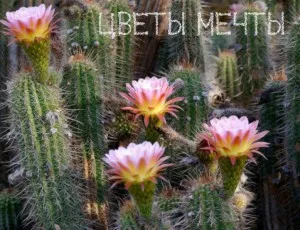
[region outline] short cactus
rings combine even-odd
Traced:
[[[115,225],[115,229],[120,230],[141,230],[156,229],[165,230],[169,229],[166,224],[163,223],[159,216],[157,212],[153,215],[150,221],[145,221],[140,218],[139,215],[138,211],[136,207],[132,202],[128,200],[129,201],[125,201],[118,214],[117,220]]]
[[[178,209],[174,211],[178,212],[179,219],[176,221],[174,221],[175,225],[178,229],[227,229],[233,230],[235,226],[235,214],[227,202],[224,201],[220,196],[220,191],[218,187],[212,184],[204,184],[202,185],[196,185],[183,199]]]
[[[184,85],[178,90],[177,95],[184,96],[185,100],[177,104],[183,109],[178,114],[179,120],[174,124],[180,133],[182,133],[193,138],[197,131],[197,127],[200,127],[201,123],[206,120],[208,113],[208,109],[204,95],[204,87],[201,80],[201,74],[195,69],[191,67],[182,67],[180,66],[173,69],[169,74],[170,80],[174,82],[177,80],[179,85],[180,84]]]
[[[71,166],[71,162],[72,156],[69,149],[67,136],[72,136],[66,125],[66,119],[61,109],[59,102],[59,92],[54,88],[35,82],[32,76],[24,74],[20,74],[15,82],[10,83],[8,92],[9,94],[8,105],[11,112],[10,125],[11,123],[11,138],[17,142],[21,157],[20,164],[24,168],[26,176],[23,187],[23,195],[26,199],[24,209],[28,215],[27,220],[30,221],[35,220],[37,228],[52,229],[59,225],[63,229],[81,229],[85,222],[82,218],[80,204],[81,200],[77,185],[75,185],[73,170]]]
[[[69,65],[65,67],[61,87],[64,100],[72,118],[73,123],[72,125],[73,131],[79,138],[82,143],[81,146],[83,150],[84,167],[84,174],[87,181],[87,189],[89,192],[88,197],[89,203],[98,203],[99,205],[104,203],[104,188],[105,182],[104,180],[102,159],[105,150],[103,129],[102,125],[103,119],[103,105],[101,99],[101,85],[100,78],[97,77],[96,68],[84,55],[78,54],[78,55],[71,57]],[[94,210],[93,205],[87,205],[91,207],[90,214],[94,214],[98,208]]]
[[[258,16],[257,34],[256,36],[255,31],[256,25],[254,16],[248,14],[247,29],[247,33],[246,35],[244,27],[237,27],[237,33],[236,38],[237,42],[241,47],[239,51],[237,51],[238,65],[239,70],[242,84],[241,83],[242,99],[245,106],[249,105],[253,98],[263,88],[268,75],[268,72],[271,66],[271,63],[269,55],[268,39],[267,32],[266,21],[264,16]],[[246,9],[238,15],[237,22],[244,22],[244,12],[252,13],[253,12],[262,12],[255,4],[247,5]]]
[[[239,73],[237,63],[237,59],[235,53],[232,51],[224,51],[219,54],[218,63],[217,80],[224,93],[227,98],[231,99],[231,101],[236,101],[238,97],[241,93],[240,88],[241,84],[241,80],[239,76]]]
[[[22,229],[21,224],[20,212],[21,210],[21,203],[19,199],[12,193],[9,193],[4,191],[0,193],[0,228],[2,229],[9,230]]]

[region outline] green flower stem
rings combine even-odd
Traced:
[[[149,181],[145,182],[143,188],[141,184],[134,184],[129,188],[129,192],[133,198],[138,208],[140,213],[145,219],[149,219],[151,217],[152,213],[152,207],[154,199],[154,195],[156,186],[153,182]]]
[[[155,143],[158,139],[160,135],[160,133],[157,128],[160,126],[160,121],[156,120],[158,119],[152,118],[151,117],[149,124],[146,128],[146,138],[145,136],[146,141],[148,141],[152,143]]]
[[[45,39],[40,41],[36,41],[30,44],[21,44],[22,47],[29,58],[31,62],[35,72],[35,76],[38,82],[45,84],[47,83],[49,76],[48,71],[50,59],[50,39]]]
[[[233,165],[228,157],[220,157],[218,161],[221,172],[221,173],[223,180],[223,187],[225,195],[226,200],[227,199],[231,198],[234,194],[239,182],[247,161],[247,156],[243,156],[236,159],[236,161],[235,165]]]

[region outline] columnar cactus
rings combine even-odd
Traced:
[[[21,226],[20,212],[21,210],[21,203],[18,198],[16,198],[15,194],[11,193],[8,193],[4,191],[5,192],[0,193],[0,228],[3,229],[9,230],[22,229]]]
[[[81,214],[80,201],[81,203],[80,194],[74,180],[74,173],[71,164],[72,157],[68,143],[67,135],[71,135],[66,124],[66,120],[59,103],[60,98],[57,89],[41,84],[33,80],[33,76],[22,74],[18,76],[16,81],[11,83],[9,89],[8,106],[10,107],[11,115],[10,121],[12,138],[18,143],[19,151],[21,156],[20,165],[24,168],[26,176],[24,183],[23,195],[26,199],[25,208],[28,214],[28,220],[34,220],[38,228],[52,229],[59,225],[63,229],[81,229],[84,224]]]
[[[240,88],[241,84],[241,80],[239,76],[239,73],[237,63],[237,59],[235,53],[232,51],[224,51],[219,54],[218,65],[217,80],[225,95],[227,97],[232,101],[236,101],[238,96],[240,96],[241,93]]]
[[[296,21],[291,28],[288,46],[288,66],[287,72],[288,82],[286,94],[286,136],[286,150],[288,154],[293,171],[294,181],[296,191],[300,191],[299,177],[300,169],[300,147],[299,149],[300,141],[300,120],[299,116],[300,112],[300,74],[300,62],[299,64],[300,58],[299,54],[300,46],[300,38],[298,32],[300,28],[300,23]]]
[[[209,110],[205,99],[204,92],[204,88],[203,84],[201,80],[201,75],[198,70],[192,67],[178,66],[172,70],[169,74],[171,81],[177,84],[182,84],[176,94],[184,97],[183,101],[178,104],[183,109],[178,112],[179,121],[174,124],[176,129],[181,133],[192,137],[196,134],[198,126],[200,128],[201,123],[207,119],[208,114]]]
[[[84,176],[87,182],[88,198],[87,210],[90,215],[96,214],[99,215],[97,210],[100,209],[97,205],[94,208],[94,203],[100,205],[104,204],[104,189],[105,184],[103,172],[103,166],[101,158],[104,156],[105,147],[104,142],[104,137],[102,124],[103,120],[103,105],[101,101],[101,91],[102,83],[96,72],[96,69],[92,62],[82,54],[78,54],[70,58],[69,65],[65,67],[61,87],[64,100],[71,117],[73,122],[72,126],[74,134],[79,137],[83,151],[84,171]]]
[[[245,29],[241,26],[237,27],[237,31],[236,38],[238,44],[241,45],[241,49],[237,52],[238,64],[242,85],[241,83],[242,99],[246,107],[248,106],[254,96],[262,89],[267,78],[270,67],[270,62],[267,31],[266,22],[265,16],[257,16],[257,24],[253,15],[249,15],[249,13],[258,12],[264,11],[254,3],[246,6],[244,10],[239,13],[237,19],[238,22],[245,22],[244,13],[247,12],[248,13],[247,20],[247,33],[245,33]],[[257,25],[257,31],[255,30]]]
[[[263,211],[262,213],[263,217],[269,216],[269,220],[280,225],[284,225],[288,228],[292,228],[295,209],[295,200],[293,197],[293,181],[288,171],[283,169],[288,168],[289,160],[287,157],[286,151],[284,151],[284,130],[286,121],[284,104],[285,106],[286,77],[283,71],[281,74],[276,74],[272,81],[268,82],[261,96],[260,105],[261,130],[266,129],[270,131],[269,135],[263,139],[271,144],[269,148],[262,151],[268,160],[269,161],[260,161],[260,168],[258,176],[260,187],[258,197]],[[262,218],[261,222],[264,222],[264,225],[267,226],[266,218]],[[286,215],[282,215],[282,209],[285,213],[289,213]],[[270,208],[266,208],[266,204],[270,205]],[[274,200],[270,204],[269,200]]]
[[[168,50],[169,55],[168,58],[170,63],[176,64],[179,62],[185,62],[194,64],[198,68],[203,72],[205,69],[205,57],[204,42],[203,35],[198,36],[198,19],[197,15],[201,10],[201,5],[200,1],[194,0],[177,0],[173,1],[171,9],[172,15],[173,18],[181,21],[182,13],[185,13],[185,20],[184,35],[182,31],[176,35],[172,35],[168,37],[166,43]],[[175,33],[180,29],[178,24],[173,24],[172,32]]]
[[[205,184],[203,185],[197,185],[189,191],[188,195],[183,197],[178,209],[174,210],[177,214],[177,221],[174,221],[175,225],[179,229],[226,229],[230,230],[234,229],[236,220],[234,211],[230,208],[229,204],[221,198],[221,191],[217,185],[211,184]]]
[[[132,79],[133,69],[133,47],[134,43],[133,23],[132,12],[128,4],[128,1],[124,0],[114,0],[109,3],[109,11],[114,14],[114,32],[115,34],[113,43],[115,55],[114,57],[115,75],[118,86],[123,86]],[[130,19],[129,26],[124,26],[119,29],[120,21],[125,22],[129,21]],[[121,31],[121,34],[118,33]]]
[[[106,16],[100,6],[92,2],[86,1],[82,9],[74,6],[70,9],[68,21],[68,46],[72,54],[77,54],[79,50],[79,52],[83,52],[94,60],[101,75],[107,79],[107,86],[112,87],[115,82],[115,77],[112,71],[112,48],[111,37],[107,35],[100,35],[100,21],[101,23],[101,30],[105,32],[108,30],[107,20]]]

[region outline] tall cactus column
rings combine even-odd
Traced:
[[[89,215],[96,216],[101,219],[103,214],[104,202],[104,184],[103,167],[101,159],[104,155],[104,137],[102,124],[103,118],[103,105],[100,98],[101,94],[101,84],[100,79],[97,75],[95,66],[84,55],[78,54],[70,58],[70,65],[66,67],[61,85],[63,94],[67,108],[70,110],[72,119],[74,121],[72,125],[73,131],[80,139],[81,145],[83,149],[84,171],[85,178],[87,182],[88,198],[87,211]]]
[[[70,160],[72,159],[68,145],[66,123],[66,119],[59,104],[59,92],[55,89],[34,81],[31,75],[19,75],[17,81],[12,83],[9,90],[9,105],[12,117],[10,121],[14,137],[18,143],[21,160],[20,164],[25,170],[27,178],[23,192],[26,199],[25,209],[29,209],[29,220],[35,220],[37,227],[42,227],[46,229],[52,229],[57,225],[64,229],[80,229],[83,223],[80,207],[81,198],[74,180]]]
[[[299,176],[300,172],[300,35],[299,37],[300,22],[295,22],[292,27],[290,33],[288,52],[288,67],[287,71],[288,83],[286,95],[286,122],[287,120],[286,129],[286,150],[288,154],[293,171],[295,190],[299,192],[300,190]]]
[[[68,139],[71,135],[67,127],[66,118],[60,104],[60,97],[58,89],[47,84],[51,76],[48,72],[50,51],[50,33],[54,26],[52,22],[54,11],[51,7],[46,8],[43,4],[37,7],[22,8],[15,12],[7,12],[7,21],[1,21],[7,28],[7,34],[12,35],[16,41],[24,48],[33,66],[35,74],[20,74],[15,77],[15,81],[9,83],[7,106],[10,108],[11,114],[9,121],[11,125],[11,135],[9,141],[16,141],[20,156],[20,165],[24,169],[26,176],[26,180],[23,180],[22,187],[23,197],[25,197],[25,213],[29,216],[25,219],[29,222],[34,222],[36,228],[49,229],[61,228],[62,229],[82,229],[85,224],[85,222],[81,214],[81,202],[80,191],[75,183],[75,174],[71,164],[72,156],[70,152]]]
[[[241,80],[241,89],[242,93],[241,97],[244,104],[247,108],[255,95],[256,96],[261,90],[264,86],[265,82],[267,78],[270,67],[270,62],[267,31],[266,22],[265,16],[257,15],[257,26],[256,23],[255,16],[249,14],[255,12],[263,12],[263,10],[254,3],[247,5],[244,10],[238,14],[237,22],[245,22],[244,13],[247,12],[248,13],[247,20],[247,34],[244,27],[237,27],[237,34],[236,41],[241,45],[241,49],[237,52],[238,64]]]

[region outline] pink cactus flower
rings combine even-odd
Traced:
[[[269,131],[258,132],[257,128],[258,124],[258,120],[249,124],[247,117],[243,117],[239,118],[235,116],[230,116],[229,118],[225,117],[218,119],[215,118],[210,121],[210,126],[204,123],[203,127],[207,131],[201,134],[203,139],[207,140],[210,146],[205,148],[214,152],[217,154],[217,157],[229,157],[233,166],[237,160],[235,159],[246,155],[253,160],[253,152],[262,155],[258,150],[263,147],[268,147],[270,143],[262,142],[257,141],[266,135]]]
[[[168,101],[167,99],[174,93],[174,85],[169,85],[168,81],[165,77],[161,78],[152,77],[152,78],[147,77],[146,79],[140,79],[137,81],[133,81],[132,85],[126,84],[127,89],[130,94],[120,93],[121,96],[134,105],[133,107],[124,107],[123,110],[128,110],[135,114],[136,114],[136,119],[143,114],[144,118],[144,122],[146,127],[148,126],[150,118],[158,118],[161,122],[166,123],[165,114],[168,113],[176,117],[177,117],[175,113],[181,108],[173,103],[181,101],[185,98],[181,97],[177,97],[172,99]]]
[[[24,42],[25,44],[29,44],[37,40],[48,38],[50,34],[54,27],[52,22],[54,17],[55,10],[50,5],[47,9],[43,3],[39,6],[35,7],[29,7],[27,8],[23,7],[18,10],[14,12],[6,12],[6,20],[2,20],[0,21],[3,25],[7,27],[4,33],[7,35],[10,35],[14,37],[14,41],[20,42]]]
[[[143,187],[144,183],[148,181],[155,183],[157,177],[164,179],[160,174],[164,169],[172,165],[163,163],[170,157],[162,157],[166,148],[160,146],[157,142],[153,144],[149,142],[144,142],[140,144],[131,143],[127,148],[120,147],[116,150],[110,150],[103,159],[112,169],[107,172],[111,175],[109,180],[114,180],[115,182],[112,187],[124,181],[127,190],[133,184],[138,184]]]

